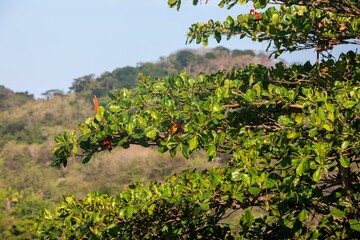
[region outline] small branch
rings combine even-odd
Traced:
[[[263,101],[261,102],[254,102],[250,103],[250,105],[259,106],[268,104],[271,101]],[[247,104],[226,104],[228,105],[223,105],[223,107],[232,108],[233,108],[241,106],[245,106]],[[291,108],[295,108],[302,109],[303,107],[302,105],[298,104],[289,104],[288,106]],[[284,105],[285,103],[281,101],[278,101],[273,103],[276,105]]]
[[[306,80],[299,80],[294,82],[284,81],[271,81],[275,83],[286,84],[290,84],[288,85],[295,84],[293,85],[303,83],[305,82],[306,83],[311,83],[314,81]]]
[[[263,124],[261,125],[245,125],[245,127],[255,129],[261,129],[274,131],[278,131],[282,129],[281,127],[273,127]]]
[[[237,91],[239,92],[232,91],[231,93],[236,96],[242,96],[244,93],[240,90]]]
[[[242,105],[246,105],[244,104],[225,104],[227,105],[223,105],[223,107],[230,108],[234,108],[238,107]]]
[[[234,210],[226,216],[222,217],[222,220],[229,218],[231,215],[241,209],[241,208]]]

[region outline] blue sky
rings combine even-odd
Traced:
[[[118,67],[133,66],[140,62],[157,61],[161,56],[165,56],[185,48],[199,48],[203,46],[194,44],[185,45],[187,31],[192,23],[210,19],[223,20],[228,15],[236,16],[241,13],[247,13],[252,8],[250,4],[236,7],[230,11],[218,8],[215,1],[209,1],[209,4],[193,7],[190,0],[185,0],[185,6],[178,12],[167,7],[167,0],[75,0],[0,0],[0,84],[5,86],[15,91],[27,91],[37,97],[41,97],[41,93],[51,89],[59,89],[67,92],[74,79],[91,73],[97,76],[106,71],[111,71]],[[254,43],[246,39],[234,39],[229,41],[224,41],[219,44],[212,40],[208,47],[213,47],[221,45],[230,49],[252,49],[256,51],[264,51],[267,47],[266,43]],[[313,51],[282,56],[288,62],[301,62],[316,59]],[[356,49],[353,45],[338,50]]]

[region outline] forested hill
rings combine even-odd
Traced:
[[[252,63],[270,66],[272,62],[264,54],[256,55],[250,50],[231,50],[221,47],[212,49],[194,50],[182,50],[153,63],[142,63],[135,67],[123,67],[104,73],[100,76],[89,75],[74,79],[67,93],[54,89],[44,93],[44,99],[35,100],[33,96],[27,92],[16,93],[4,86],[0,86],[0,200],[0,239],[34,239],[33,233],[29,230],[38,212],[45,207],[50,207],[58,203],[64,195],[73,193],[78,198],[83,197],[88,193],[94,191],[105,193],[115,194],[127,187],[130,183],[138,181],[148,181],[149,179],[162,180],[171,173],[179,171],[187,167],[206,168],[217,163],[208,163],[205,157],[200,154],[192,156],[191,162],[181,158],[170,159],[168,155],[158,155],[155,149],[145,149],[132,146],[130,151],[114,149],[111,154],[107,153],[97,155],[95,161],[85,165],[79,164],[80,160],[75,159],[69,163],[73,167],[57,169],[49,168],[52,156],[51,151],[55,144],[53,138],[57,134],[63,131],[75,128],[77,124],[94,115],[92,100],[93,95],[98,95],[100,103],[106,97],[109,90],[115,90],[124,87],[130,88],[134,86],[139,73],[147,74],[153,77],[163,77],[185,71],[194,75],[200,72],[209,73],[213,72],[217,69],[229,69]]]
[[[250,63],[261,64],[267,66],[274,64],[266,55],[262,54],[257,55],[251,50],[230,50],[224,47],[217,47],[212,49],[206,48],[198,50],[185,49],[177,52],[166,57],[162,57],[156,62],[150,62],[140,63],[135,67],[129,66],[118,68],[110,72],[106,72],[97,78],[92,74],[76,78],[70,88],[71,92],[92,92],[92,94],[99,96],[105,96],[109,90],[123,88],[132,88],[135,84],[139,73],[149,75],[155,78],[171,75],[182,72],[186,72],[190,75],[195,75],[201,72],[206,73],[213,73],[221,69],[229,69],[241,67]],[[43,94],[48,97],[56,94],[61,94],[60,90],[51,90]]]

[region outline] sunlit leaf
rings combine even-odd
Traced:
[[[308,217],[308,211],[305,209],[304,209],[299,213],[298,218],[301,222],[305,221]]]
[[[323,169],[319,168],[314,172],[313,176],[313,180],[316,182],[318,182],[321,178],[322,170]]]

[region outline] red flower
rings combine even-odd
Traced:
[[[255,16],[256,19],[260,19],[261,18],[261,14],[260,14],[256,11],[253,9],[251,9],[250,12],[250,14],[256,15]]]
[[[99,106],[98,101],[96,96],[94,96],[93,100],[95,112],[96,114],[98,111]]]

